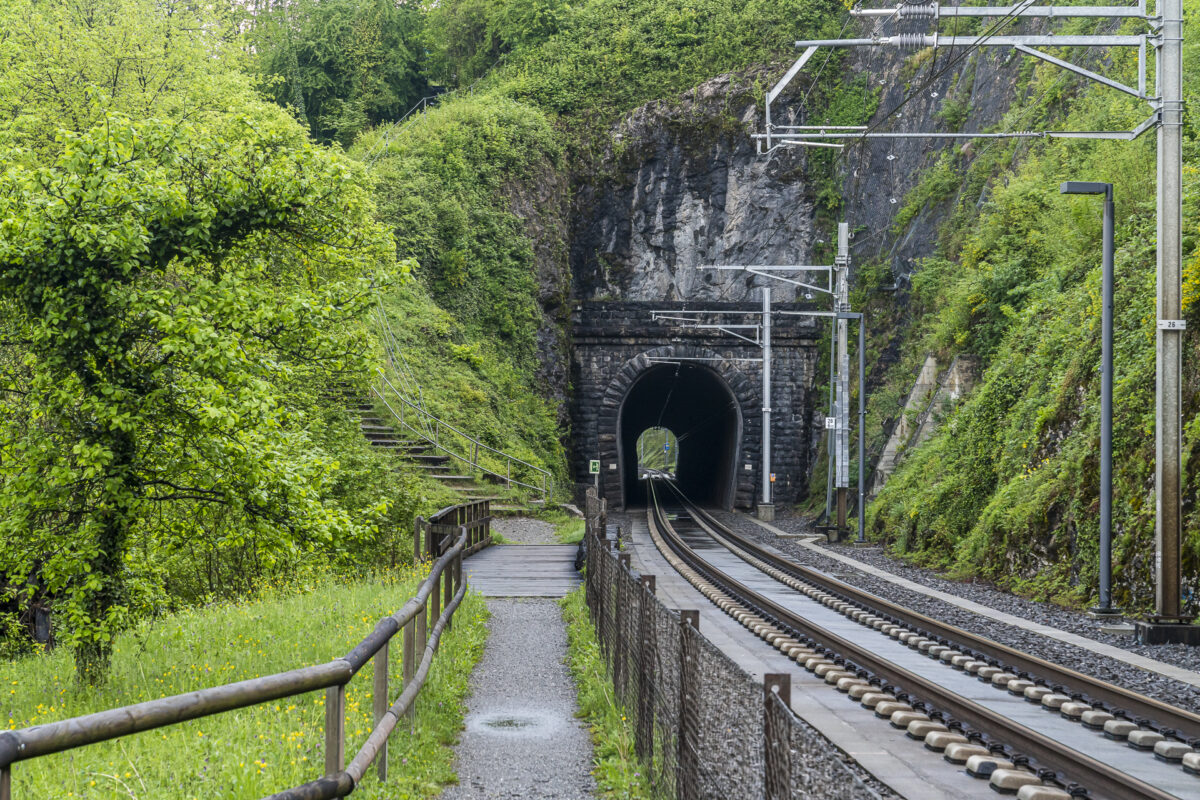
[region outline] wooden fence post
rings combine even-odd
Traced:
[[[428,602],[422,606],[417,615],[416,636],[415,661],[419,663],[423,658],[427,640],[428,622]]]
[[[593,626],[597,623],[596,582],[596,560],[598,544],[594,532],[591,517],[587,516],[585,520],[585,539],[584,543],[585,561],[585,600]]]
[[[445,569],[437,577],[429,598],[428,620],[427,631],[431,631],[436,624],[441,612],[441,605],[442,585],[447,577]]]
[[[627,593],[629,554],[620,554],[617,561],[616,578],[616,594],[617,606],[615,611],[616,639],[614,650],[614,661],[613,674],[614,696],[622,703],[625,698],[626,672],[628,647],[626,633],[629,605]]]
[[[390,641],[384,643],[374,656],[373,663],[373,715],[375,727],[379,724],[386,714],[390,705],[389,700],[389,659]],[[377,756],[377,771],[380,782],[385,782],[387,778],[388,741],[385,739]]]
[[[414,563],[423,559],[422,551],[422,526],[423,518],[419,516],[414,519],[414,528],[413,551]]]
[[[790,726],[786,710],[790,707],[790,692],[791,675],[783,673],[767,673],[764,677],[764,800],[790,800],[791,785]]]
[[[326,688],[325,698],[325,777],[331,777],[342,771],[345,763],[345,685]]]
[[[451,604],[457,588],[456,577],[457,579],[458,565],[461,557],[461,553],[456,555],[446,567],[447,578],[444,582],[444,590],[443,607],[448,609]],[[464,535],[466,531],[465,527],[458,528],[458,536],[460,537]],[[452,621],[449,616],[446,623],[446,630],[451,629]]]
[[[699,610],[680,610],[680,692],[679,705],[676,800],[700,800],[698,742],[699,720],[699,668],[696,638],[698,634]]]
[[[417,623],[415,619],[410,619],[409,623],[404,626],[402,663],[403,675],[403,685],[405,689],[412,683],[415,673],[415,655],[416,651],[415,630]],[[414,717],[415,701],[410,704],[406,714],[411,721]]]
[[[654,619],[652,609],[656,586],[655,575],[644,575],[640,577],[641,594],[640,601],[639,627],[640,633],[637,683],[638,687],[638,712],[635,733],[635,750],[644,763],[651,763],[653,755],[653,724],[654,706],[652,693],[655,679],[655,640]]]
[[[611,661],[610,643],[608,639],[608,618],[609,614],[607,606],[610,598],[609,582],[609,559],[606,550],[606,546],[603,541],[597,540],[599,546],[597,554],[597,628],[600,648],[603,656]]]
[[[463,565],[464,556],[460,553],[455,562],[455,594],[464,586]]]
[[[0,800],[11,800],[11,766],[0,768]]]

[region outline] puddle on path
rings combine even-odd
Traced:
[[[497,712],[468,717],[466,728],[470,730],[496,735],[538,737],[546,735],[561,727],[563,721],[560,715],[529,713]]]

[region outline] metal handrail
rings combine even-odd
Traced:
[[[404,356],[389,321],[380,298],[377,303],[376,313],[382,333],[385,353],[388,363],[396,373],[398,378],[402,381],[406,393],[421,411],[428,413],[424,403],[423,394],[420,384]],[[434,435],[427,418],[422,420],[427,438]]]
[[[484,515],[481,525],[458,526],[459,538],[437,560],[416,594],[396,612],[380,620],[373,631],[345,656],[327,663],[185,693],[28,728],[0,732],[0,800],[12,800],[11,770],[14,763],[229,711],[245,708],[319,689],[326,689],[325,777],[271,796],[272,800],[323,800],[350,795],[376,757],[386,749],[386,742],[399,717],[407,712],[424,685],[441,634],[467,591],[461,565],[463,555],[490,543],[489,516]],[[344,765],[345,719],[345,685],[373,658],[375,666],[376,726],[348,767]],[[409,649],[413,634],[424,639],[427,608],[431,596],[436,614],[443,589],[447,600],[426,640],[420,665],[410,678],[406,670],[405,688],[395,703],[383,712],[388,689],[388,646],[395,633],[405,630],[405,650]],[[386,757],[379,767],[381,780],[386,777]],[[474,517],[473,503],[464,516]]]
[[[412,402],[392,384],[381,369],[377,369],[381,384],[390,390],[400,402],[402,411],[398,413],[379,389],[372,386],[373,392],[400,425],[423,439],[438,450],[479,471],[504,480],[509,484],[520,486],[539,492],[547,499],[553,492],[553,476],[549,471],[490,446],[456,427],[444,421]],[[479,463],[479,451],[489,452],[505,460],[507,473],[503,475]],[[442,430],[455,434],[468,442],[468,455],[463,455],[447,447],[441,440]],[[432,423],[433,431],[432,437],[409,423],[402,412],[406,406],[417,414],[420,421]],[[513,477],[513,465],[524,467],[541,477],[541,486],[522,481]]]

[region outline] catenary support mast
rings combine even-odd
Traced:
[[[753,135],[764,153],[783,145],[826,146],[829,140],[860,140],[876,138],[946,138],[1023,137],[1133,140],[1151,128],[1157,128],[1158,189],[1157,194],[1156,456],[1155,615],[1138,624],[1138,640],[1147,643],[1183,640],[1200,645],[1200,627],[1183,624],[1180,569],[1182,462],[1181,432],[1183,319],[1181,302],[1182,152],[1183,97],[1182,88],[1182,0],[1156,0],[1155,16],[1148,15],[1145,0],[1134,6],[1034,6],[1031,0],[1002,8],[901,3],[893,9],[853,10],[857,16],[891,16],[936,21],[951,17],[1002,17],[995,27],[978,36],[905,33],[867,38],[798,41],[794,44],[805,52],[767,95],[766,131]],[[883,132],[864,126],[852,131],[825,126],[772,124],[770,106],[819,47],[892,46],[904,49],[927,47],[1006,47],[1072,72],[1099,84],[1146,101],[1152,109],[1151,116],[1130,131]],[[1078,17],[1143,20],[1148,32],[1136,34],[1065,35],[1010,35],[1001,30],[1009,21],[1027,17]],[[1045,52],[1038,47],[1137,48],[1137,86],[1128,85]],[[1157,95],[1147,92],[1147,46],[1155,48]]]

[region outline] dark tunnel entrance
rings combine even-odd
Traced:
[[[647,502],[645,486],[638,478],[638,438],[647,428],[666,427],[677,436],[676,479],[681,489],[694,501],[702,505],[732,508],[735,494],[735,473],[741,439],[741,415],[737,399],[723,378],[710,368],[701,364],[681,362],[656,364],[639,376],[624,398],[618,417],[620,463],[624,507],[643,505]]]

